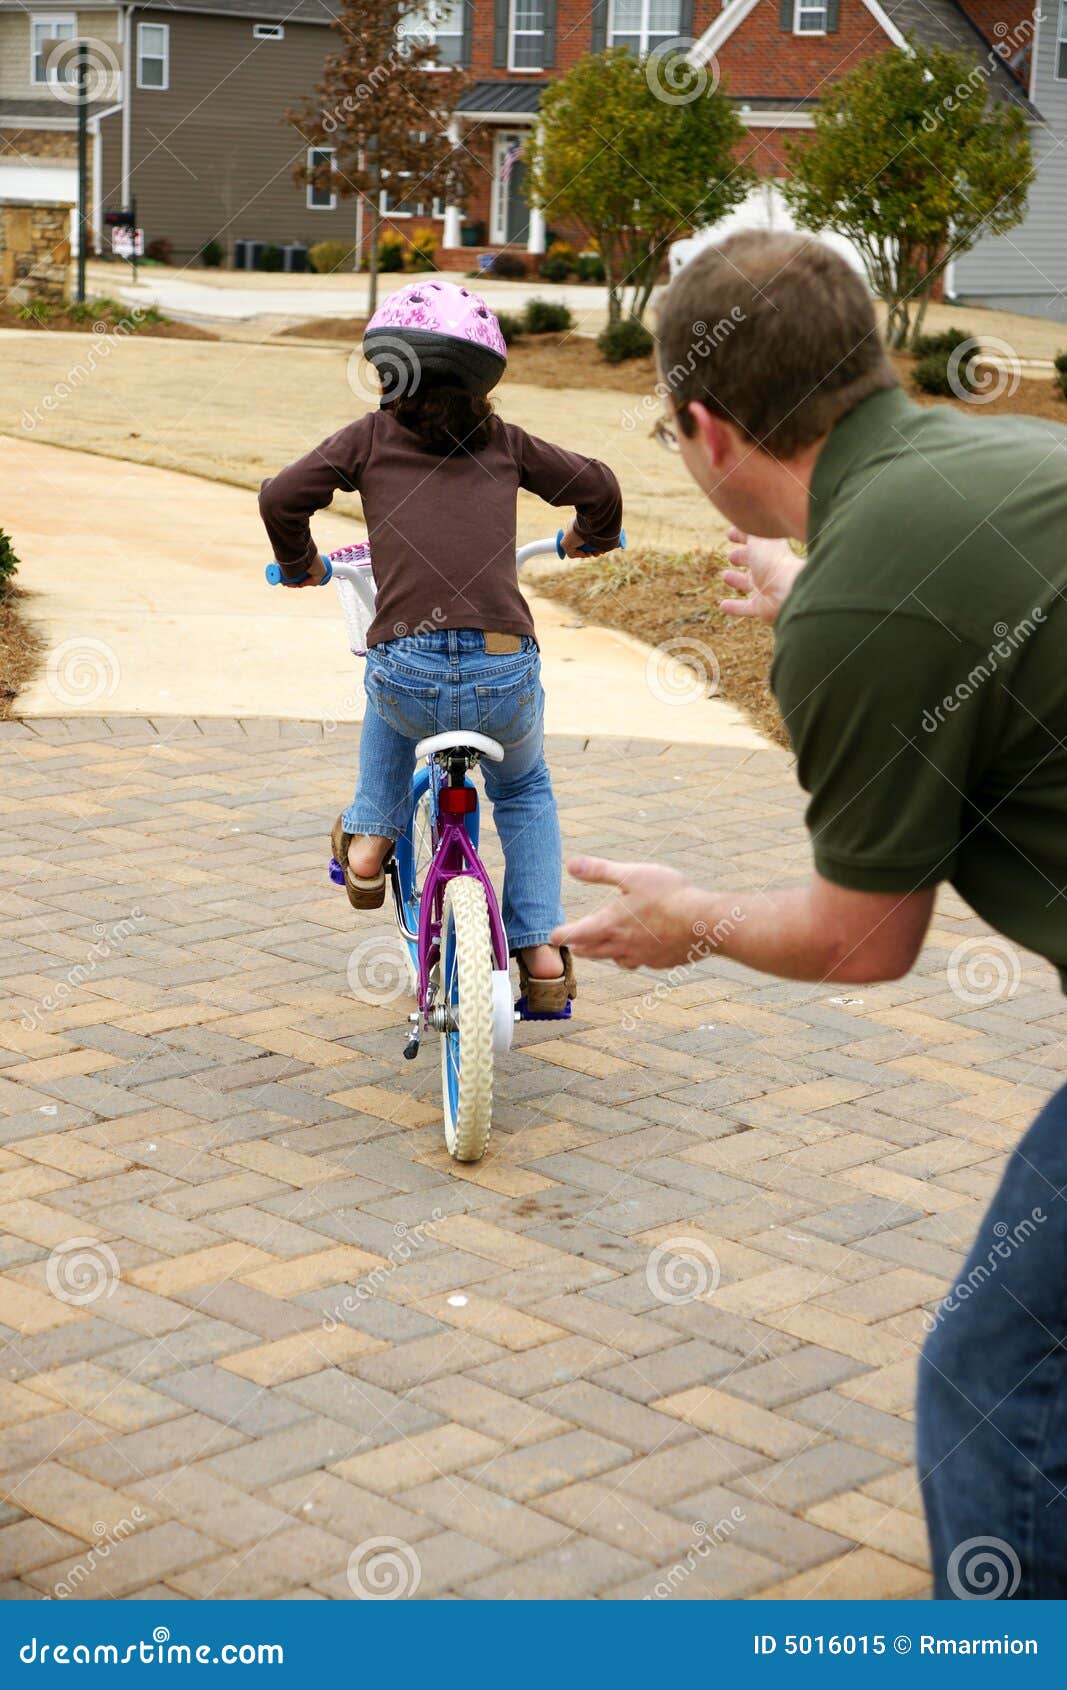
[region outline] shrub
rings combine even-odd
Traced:
[[[516,254],[503,252],[493,256],[488,273],[499,279],[524,279],[527,274],[527,268],[524,260]]]
[[[386,230],[380,236],[378,250],[378,270],[383,273],[401,271],[404,265],[404,250],[406,243],[401,235],[391,230]]]
[[[561,303],[535,298],[528,302],[524,315],[524,327],[528,333],[537,334],[566,331],[573,327],[573,317],[568,307]]]
[[[335,239],[327,239],[314,244],[309,249],[308,260],[312,270],[316,273],[324,274],[333,273],[339,270],[351,268],[354,255],[353,248],[345,242]]]
[[[280,271],[284,262],[281,247],[274,243],[264,243],[256,262],[256,267],[259,271],[268,272]]]
[[[10,539],[4,531],[0,528],[0,598],[2,598],[13,577],[17,572],[19,560],[15,552]]]
[[[217,240],[211,238],[200,251],[200,259],[203,266],[210,268],[219,268],[223,265],[225,254],[223,248]]]
[[[619,363],[627,360],[650,356],[653,352],[654,340],[650,332],[633,318],[629,317],[605,328],[598,337],[597,344],[604,358],[610,363]]]
[[[436,269],[436,253],[439,243],[434,231],[427,229],[421,229],[416,231],[411,238],[407,254],[407,268],[412,271],[427,271]]]
[[[976,341],[976,337],[960,329],[951,327],[947,330],[917,337],[911,349],[916,358],[923,359],[936,354],[950,355],[957,347]]]
[[[1053,360],[1057,382],[1065,399],[1067,399],[1067,350],[1058,353]]]
[[[508,347],[522,336],[524,329],[524,322],[521,316],[506,312],[498,312],[497,318],[505,343]]]
[[[54,304],[41,300],[36,300],[21,305],[16,308],[16,315],[22,321],[42,326],[57,314],[58,309]]]
[[[603,263],[598,253],[592,252],[583,252],[577,258],[577,273],[581,281],[601,283],[605,282],[605,272]]]
[[[913,385],[921,391],[933,396],[963,398],[979,391],[977,372],[981,365],[981,360],[977,355],[961,360],[953,372],[950,368],[949,355],[934,353],[919,360],[912,369],[911,378]]]
[[[543,279],[552,283],[565,283],[573,270],[573,265],[563,258],[547,257],[541,265],[539,273]]]
[[[166,265],[172,264],[174,252],[173,244],[168,238],[156,238],[147,244],[145,251],[145,258]]]

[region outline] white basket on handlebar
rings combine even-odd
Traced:
[[[365,656],[367,649],[367,635],[375,614],[376,588],[372,570],[370,548],[365,542],[342,548],[329,554],[335,573],[334,577],[340,599],[349,644],[354,655]]]

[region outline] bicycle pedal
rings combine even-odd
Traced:
[[[417,1032],[409,1039],[404,1048],[403,1053],[404,1059],[409,1061],[413,1060],[418,1056],[420,1048],[420,1036]]]
[[[340,886],[345,886],[345,877],[344,870],[335,858],[331,857],[328,873],[330,881],[334,884]]]
[[[552,1021],[570,1019],[572,1015],[572,1005],[569,999],[564,1008],[557,1012],[534,1012],[529,1009],[527,997],[523,995],[517,1001],[515,1007],[520,1020],[525,1021]]]

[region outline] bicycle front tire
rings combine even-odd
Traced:
[[[455,1161],[476,1162],[484,1155],[490,1138],[493,1096],[493,950],[488,907],[483,886],[475,876],[461,874],[448,881],[443,902],[441,972],[442,1001],[450,1011],[455,1025],[442,1035],[442,1090],[446,1146]]]

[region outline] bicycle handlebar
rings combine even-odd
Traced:
[[[292,581],[285,579],[280,563],[272,562],[265,568],[265,578],[268,584],[273,586],[281,584],[292,586],[299,585],[307,579],[309,571],[305,571],[304,575]],[[329,557],[320,553],[321,560],[325,566],[325,573],[323,579],[318,585],[323,586],[329,584],[333,576],[333,566]]]
[[[532,542],[518,549],[515,562],[519,568],[528,560],[536,556],[554,554],[562,559],[566,556],[562,548],[562,541],[565,530],[560,528],[555,537],[550,537]],[[323,580],[319,585],[327,585],[336,576],[341,579],[365,577],[367,570],[367,564],[353,566],[339,563],[335,566],[328,555],[320,554],[326,571]],[[269,585],[298,585],[307,578],[307,572],[295,581],[286,581],[280,563],[272,562],[265,567],[265,578]],[[625,530],[621,530],[617,549],[625,549],[627,544]],[[582,547],[582,555],[596,555],[591,548]]]

